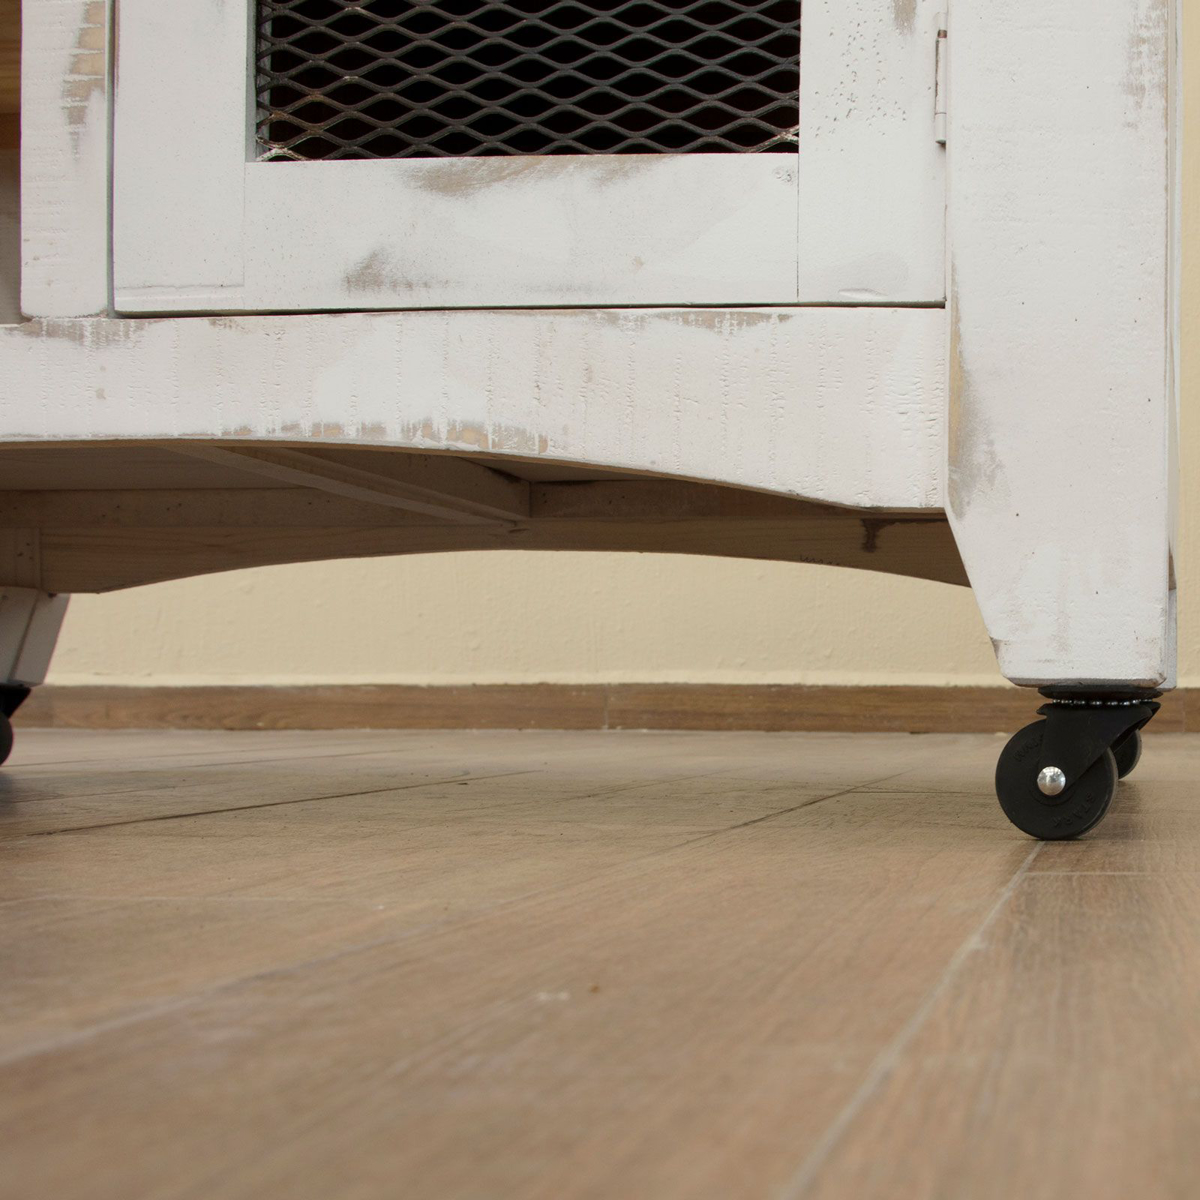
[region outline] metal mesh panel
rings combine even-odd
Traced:
[[[261,157],[268,159],[326,159],[539,154],[796,151],[801,0],[258,0],[258,137]]]

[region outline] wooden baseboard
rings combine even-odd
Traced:
[[[36,690],[17,715],[19,726],[106,729],[515,729],[556,730],[648,729],[671,730],[896,732],[1009,732],[1032,720],[1040,699],[1030,691],[999,687],[845,686],[677,684],[579,684],[443,686],[356,685],[297,687],[43,687]],[[1168,695],[1154,730],[1180,732],[1200,728],[1189,720],[1191,688]]]

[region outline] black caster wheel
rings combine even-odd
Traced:
[[[1043,840],[1061,840],[1077,837],[1089,831],[1104,817],[1116,792],[1118,773],[1117,763],[1111,750],[1105,749],[1074,783],[1070,783],[1057,795],[1045,795],[1038,783],[1040,757],[1046,721],[1037,721],[1022,729],[1010,739],[1001,754],[997,765],[995,784],[1001,806],[1012,823],[1030,836]]]
[[[1140,759],[1142,751],[1142,740],[1140,731],[1135,729],[1115,743],[1112,748],[1112,752],[1115,759],[1119,778],[1123,779],[1130,775],[1136,767]]]
[[[0,764],[4,763],[10,755],[14,742],[14,735],[11,723],[7,717],[0,713]]]

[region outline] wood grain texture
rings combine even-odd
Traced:
[[[1031,1197],[1152,1195],[1182,1199],[1193,1194],[1200,1169],[1200,1115],[1189,1084],[1200,1061],[1200,1035],[1192,1015],[1200,979],[1200,957],[1178,947],[1200,916],[1198,875],[1091,874],[1048,870],[1025,874],[972,953],[923,1015],[919,1028],[897,1048],[887,1074],[855,1110],[852,1123],[824,1160],[804,1171],[790,1195],[827,1199],[849,1196],[893,1200],[962,1195],[999,1200],[1018,1194]],[[1044,851],[1035,862],[1045,867],[1054,857]]]
[[[0,0],[0,116],[10,116],[20,112],[20,0]]]
[[[964,581],[957,555],[944,521],[884,521],[885,532],[879,532],[873,519],[756,521],[710,520],[550,521],[481,526],[383,524],[364,528],[248,527],[55,528],[26,532],[37,537],[36,575],[11,580],[19,586],[37,586],[52,592],[101,592],[158,581],[268,564],[433,552],[494,549],[620,551],[695,554],[847,566],[960,583]],[[0,549],[5,536],[21,532],[0,529]],[[17,558],[18,568],[29,560]]]
[[[376,454],[377,466],[369,470],[365,454],[301,451],[285,448],[201,446],[186,443],[179,451],[243,470],[251,474],[376,505],[381,505],[457,522],[476,524],[529,516],[529,485],[467,459],[451,456],[399,455]]]
[[[944,461],[945,312],[927,309],[795,308],[742,310],[720,309],[416,312],[148,320],[38,321],[0,330],[0,366],[18,381],[16,401],[0,411],[0,444],[194,441],[273,442],[301,449],[348,445],[485,455],[713,481],[854,507],[941,511]]]
[[[964,4],[951,16],[949,133],[951,285],[947,508],[1004,675],[1017,683],[1173,685],[1175,668],[1174,539],[1178,412],[1175,358],[1179,316],[1177,4],[1172,0],[1016,0],[1011,4]]]
[[[677,478],[630,475],[522,456],[431,454],[348,445],[305,447],[188,441],[160,443],[13,446],[0,454],[0,544],[34,536],[38,549],[31,576],[25,563],[0,557],[0,582],[61,592],[95,592],[205,573],[276,563],[459,550],[586,550],[702,554],[847,566],[963,584],[965,575],[945,517],[939,512],[874,508],[862,511],[753,490]],[[20,567],[29,577],[8,579]]]
[[[943,301],[946,294],[945,258],[946,151],[934,138],[934,99],[936,34],[944,0],[877,0],[851,5],[844,0],[803,0],[802,16],[799,299],[851,304],[884,304],[900,301]]]
[[[588,155],[403,159],[392,161],[259,162],[247,148],[245,101],[248,22],[245,1],[179,0],[168,14],[156,0],[124,0],[121,13],[114,153],[114,267],[117,307],[121,312],[353,310],[388,308],[796,302],[797,296],[797,160],[779,155]],[[160,103],[171,47],[182,36],[194,50],[170,72],[175,105]],[[329,221],[348,195],[356,196],[355,220]],[[170,215],[184,207],[193,214],[193,228],[183,233]]]
[[[20,164],[16,141],[6,138],[5,119],[0,113],[0,325],[20,321],[20,289],[21,259],[20,219]]]
[[[532,684],[449,686],[360,685],[291,687],[216,686],[170,687],[45,686],[36,690],[17,715],[18,725],[70,729],[305,729],[328,730],[380,729],[689,730],[896,732],[1010,732],[1031,721],[1041,699],[1027,690],[979,687],[624,684]],[[1169,695],[1152,728],[1154,732],[1200,731],[1200,702],[1194,689],[1182,689]]]
[[[945,159],[932,131],[936,0],[908,0],[902,17],[881,0],[817,0],[804,12],[796,135],[804,157],[776,154],[647,154],[403,159],[391,161],[258,162],[246,146],[244,91],[248,27],[244,3],[179,0],[168,10],[157,0],[125,0],[120,9],[119,69],[122,85],[116,100],[114,244],[117,307],[125,313],[579,305],[852,303],[940,303],[944,298]],[[172,48],[180,39],[193,51],[169,70],[173,105],[161,103]],[[355,220],[328,220],[351,194],[356,201]],[[174,219],[179,210],[192,214],[187,230]]]
[[[20,653],[9,675],[9,681],[24,687],[38,687],[46,678],[69,603],[69,595],[39,593],[26,629]]]
[[[46,733],[24,734],[7,770],[0,819],[0,947],[7,965],[0,1001],[0,1119],[8,1193],[94,1200],[176,1196],[384,1199],[485,1196],[613,1198],[1008,1197],[1189,1198],[1200,1165],[1192,1081],[1200,1065],[1193,1013],[1200,961],[1191,932],[1200,915],[1194,872],[1161,855],[1166,843],[1200,846],[1194,791],[1200,738],[1158,737],[1107,823],[1080,843],[1038,847],[1007,827],[989,790],[996,738],[729,734]],[[1149,800],[1160,787],[1168,803],[1158,819]]]
[[[106,312],[109,304],[109,91],[108,52],[111,0],[36,0],[23,6],[21,95],[23,312],[32,317],[81,317]]]
[[[140,479],[104,479],[94,469],[97,456],[121,470],[128,461],[121,450],[91,455],[79,447],[50,453],[34,477],[21,481],[22,459],[42,457],[43,451],[20,451],[0,456],[0,481],[14,486],[0,488],[0,527],[154,528],[357,528],[374,523],[427,528],[439,524],[377,503],[310,488],[288,486],[240,469],[215,470],[216,484],[201,472],[185,471],[174,464],[187,461],[172,448],[165,469]],[[875,522],[881,535],[889,523],[945,524],[938,516],[877,512],[868,515],[768,494],[677,480],[628,477],[617,480],[533,484],[523,497],[525,519],[577,523],[689,522],[700,519],[738,522],[805,520]],[[429,456],[366,452],[370,456],[393,460],[403,473],[406,458],[435,459]],[[436,460],[453,465],[466,461],[442,454]],[[351,463],[367,455],[358,451],[342,455]],[[518,469],[529,464],[504,462]],[[173,471],[186,478],[170,480]]]
[[[13,684],[23,687],[37,686],[44,681],[68,604],[68,596],[49,596],[33,589],[0,587],[0,684]]]
[[[40,551],[40,534],[36,527],[11,526],[0,529],[0,585],[8,587],[39,589],[42,573]]]

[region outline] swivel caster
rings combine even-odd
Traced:
[[[1105,816],[1115,794],[1118,779],[1132,772],[1141,754],[1140,730],[1160,707],[1151,699],[1118,699],[1084,700],[1072,698],[1052,701],[1037,711],[1046,718],[1028,725],[1013,736],[1000,755],[996,771],[996,791],[1005,814],[1020,830],[1043,841],[1075,838],[1089,831]]]
[[[1115,759],[1119,778],[1123,779],[1132,773],[1140,760],[1142,752],[1142,740],[1140,730],[1135,729],[1118,741],[1111,747]]]

